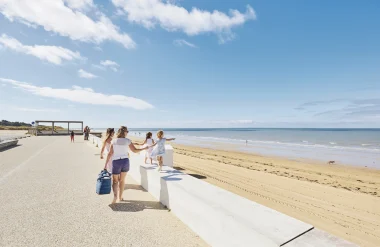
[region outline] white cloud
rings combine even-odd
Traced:
[[[98,51],[101,51],[102,53],[103,49],[101,47],[97,46],[95,46],[94,49]]]
[[[220,124],[237,125],[247,125],[256,123],[252,120],[210,120],[212,121],[208,121],[208,123],[216,124]]]
[[[70,8],[80,10],[88,10],[94,6],[93,0],[64,0],[64,1]]]
[[[127,15],[128,21],[140,24],[149,29],[159,25],[167,31],[181,31],[189,35],[197,35],[203,33],[211,32],[216,33],[219,37],[220,42],[224,42],[233,38],[234,36],[231,30],[234,27],[242,25],[249,20],[253,20],[256,19],[256,15],[252,7],[248,5],[245,13],[242,13],[237,10],[230,10],[228,15],[222,12],[215,10],[212,12],[201,10],[194,7],[189,11],[186,9],[177,5],[173,1],[151,0],[112,0],[113,4],[124,11]]]
[[[242,126],[250,126],[257,123],[252,120],[166,120],[168,121],[156,122],[151,122],[152,126],[156,125],[167,126],[180,126],[182,125],[191,126],[235,126],[233,127]]]
[[[3,87],[7,86],[5,85],[7,84],[2,84]]]
[[[0,78],[0,82],[8,83],[18,88],[26,91],[38,96],[41,96],[51,98],[67,100],[72,102],[76,102],[85,104],[102,105],[115,106],[119,106],[127,108],[131,108],[139,110],[143,110],[155,108],[152,105],[145,101],[137,98],[120,95],[109,95],[101,93],[96,92],[90,88],[83,88],[78,86],[74,86],[70,89],[65,89],[46,87],[40,87],[27,83],[9,79],[4,78]]]
[[[174,45],[179,46],[184,46],[184,45],[188,46],[192,48],[197,48],[197,46],[191,43],[186,41],[187,40],[180,39],[176,39],[178,40],[174,40],[173,43]]]
[[[41,26],[47,31],[56,33],[62,36],[66,36],[73,40],[77,40],[85,42],[92,42],[98,44],[105,41],[113,41],[121,43],[125,48],[130,49],[135,48],[136,44],[128,34],[120,32],[119,28],[112,23],[111,20],[98,10],[95,13],[97,20],[92,19],[79,10],[89,7],[88,3],[93,1],[78,0],[32,0],[0,0],[0,12],[11,21],[17,21],[32,27]]]
[[[106,68],[108,68],[114,71],[115,72],[119,71],[118,70],[119,64],[113,61],[109,60],[105,60],[103,61],[104,60],[100,61],[100,65],[92,64],[92,66],[98,69],[102,70],[106,70]]]
[[[16,39],[10,37],[3,33],[0,37],[0,43],[4,46],[17,52],[23,53],[25,54],[34,56],[42,60],[44,60],[57,65],[61,65],[63,60],[71,61],[77,59],[77,60],[82,58],[79,52],[74,52],[68,49],[58,46],[52,46],[36,45],[32,46],[24,45]]]
[[[252,120],[230,120],[229,123],[234,124],[253,124],[256,123]]]
[[[93,79],[99,77],[82,69],[81,69],[79,70],[78,71],[78,76],[82,78],[89,79]]]
[[[107,69],[103,66],[95,64],[92,64],[93,67],[97,69],[104,70],[105,70]]]
[[[14,107],[11,109],[18,111],[35,112],[58,112],[60,111],[56,109],[42,108],[26,108],[18,107]]]
[[[119,66],[116,62],[109,60],[104,60],[106,61],[101,61],[100,64],[104,66],[111,66],[111,67],[115,66]]]

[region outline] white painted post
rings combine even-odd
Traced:
[[[173,167],[173,151],[174,151],[172,146],[170,145],[165,145],[165,153],[163,157],[164,165],[169,167]]]

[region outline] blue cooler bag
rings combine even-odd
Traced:
[[[103,170],[99,173],[96,186],[96,193],[100,195],[106,194],[110,194],[112,185],[111,184],[111,175],[107,170]]]

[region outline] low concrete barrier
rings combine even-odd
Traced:
[[[150,193],[173,213],[211,246],[229,247],[234,246],[253,246],[264,247],[287,246],[295,247],[302,246],[318,247],[343,246],[350,247],[357,246],[346,241],[314,228],[313,226],[276,211],[200,180],[169,167],[165,167],[163,172],[158,172],[155,165],[144,165],[144,154],[130,154],[130,168],[129,175],[139,183]],[[90,141],[99,146],[99,138],[90,136]]]
[[[18,141],[19,140],[15,139],[13,140],[9,140],[1,141],[0,144],[0,150],[1,150],[17,145]]]

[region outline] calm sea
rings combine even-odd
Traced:
[[[177,137],[176,143],[193,145],[205,147],[214,147],[221,144],[225,147],[242,151],[266,155],[275,155],[295,159],[311,159],[325,162],[333,160],[339,163],[380,168],[380,129],[303,129],[299,129],[235,128],[217,128],[213,129],[209,128],[202,129],[182,128],[164,129],[165,133],[167,137]],[[159,129],[130,129],[130,135],[139,136],[144,136],[147,131],[155,133]]]

